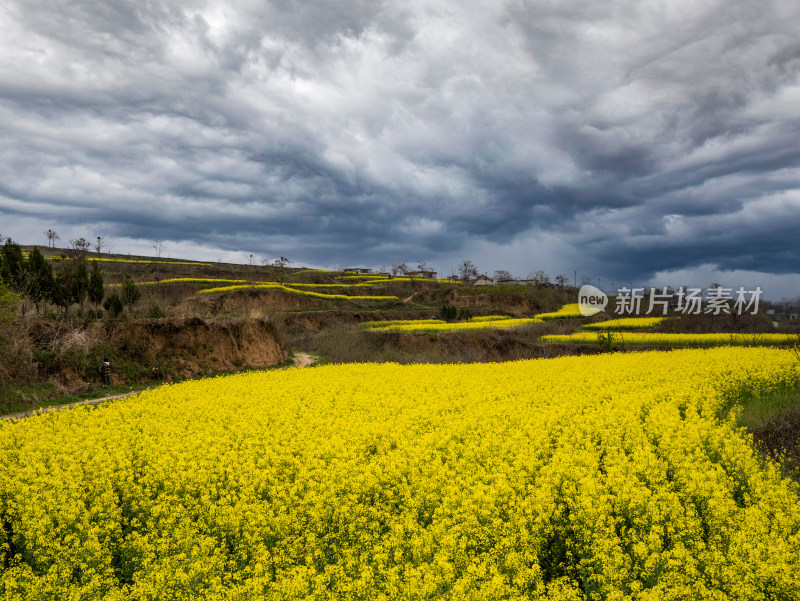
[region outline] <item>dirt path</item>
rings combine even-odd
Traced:
[[[302,352],[298,352],[293,354],[294,367],[302,368],[307,367],[313,364],[318,358],[307,353]]]
[[[17,420],[32,416],[38,413],[43,413],[72,408],[83,405],[94,405],[123,398],[139,395],[147,391],[136,391],[117,395],[82,401],[61,405],[57,405],[16,413],[5,415],[0,415],[0,419],[4,419]],[[310,354],[302,352],[297,352],[293,356],[294,367],[303,368],[312,365],[318,358]]]
[[[59,410],[72,408],[83,405],[94,405],[123,398],[140,395],[144,390],[116,395],[82,401],[61,405],[56,405],[48,407],[44,407],[33,410],[5,415],[0,415],[0,419],[20,419],[32,416],[38,413],[45,413]]]

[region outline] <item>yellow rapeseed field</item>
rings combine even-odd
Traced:
[[[542,323],[540,319],[534,318],[507,319],[502,319],[448,323],[440,320],[411,320],[404,322],[391,323],[387,325],[375,326],[371,329],[377,329],[383,331],[432,333],[439,332],[464,331],[496,329],[508,329],[526,326],[536,323]]]
[[[244,374],[166,386],[134,398],[92,407],[85,406],[0,424],[0,555],[0,591],[5,600],[320,599],[538,599],[735,600],[797,599],[800,588],[800,491],[753,450],[749,438],[726,416],[740,398],[800,388],[797,359],[787,350],[757,348],[723,348],[576,357],[495,364],[437,365],[351,364]]]
[[[649,329],[656,327],[668,318],[664,317],[636,317],[632,318],[623,318],[588,324],[582,327],[587,330],[626,330]]]
[[[135,282],[136,285],[143,285],[147,286],[152,285],[190,283],[202,284],[213,283],[222,284],[220,283],[239,284],[247,282],[247,280],[239,279],[204,278],[180,277],[182,278],[168,278],[157,281],[145,281]],[[122,286],[122,284],[107,284],[106,287],[113,287]]]
[[[732,345],[741,346],[791,346],[799,341],[797,335],[775,333],[755,334],[709,333],[662,333],[626,332],[617,334],[616,342],[621,345],[640,346],[689,347],[703,347]],[[598,342],[598,333],[586,332],[577,332],[569,335],[550,335],[542,336],[542,341],[556,343],[574,343],[589,344]]]
[[[394,320],[372,321],[366,321],[359,324],[362,328],[373,329],[373,330],[390,328],[407,325],[419,325],[417,326],[436,324],[446,324],[446,321],[439,319],[413,319],[409,320]]]
[[[206,294],[223,293],[237,290],[252,289],[275,289],[294,294],[328,300],[399,300],[397,296],[383,295],[385,296],[371,295],[354,295],[332,294],[320,293],[307,290],[298,290],[282,284],[269,282],[258,284],[249,284],[235,285],[205,289],[198,291],[198,294]]]
[[[542,322],[540,320],[528,318],[518,319],[501,315],[473,316],[469,321],[449,323],[444,320],[438,319],[393,320],[361,322],[360,326],[369,330],[407,332],[420,332],[425,333],[470,330],[476,330],[510,328],[518,327]]]
[[[577,303],[573,303],[562,306],[558,311],[547,313],[538,314],[536,317],[543,320],[571,318],[580,318],[585,316],[580,311],[580,305]],[[594,314],[601,312],[601,309],[595,309],[591,311]]]

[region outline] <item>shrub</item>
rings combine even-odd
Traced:
[[[147,315],[149,319],[158,319],[166,317],[166,314],[157,303],[153,303],[149,309]]]
[[[122,286],[121,295],[121,300],[125,306],[133,306],[138,302],[141,296],[141,293],[139,289],[127,274],[125,280]]]
[[[110,295],[104,300],[103,305],[110,317],[115,318],[119,316],[123,310],[124,304],[118,293],[115,292]]]

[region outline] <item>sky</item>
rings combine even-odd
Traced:
[[[800,4],[795,0],[676,0],[420,1],[416,0],[232,1],[6,0],[0,4],[0,233],[24,244],[47,243],[42,231],[55,228],[65,246],[71,238],[103,236],[116,253],[153,254],[153,241],[161,241],[168,256],[241,262],[288,257],[298,265],[329,268],[425,262],[445,276],[468,258],[485,274],[502,268],[521,278],[537,270],[591,280],[604,288],[634,285],[760,286],[773,299],[800,297]]]

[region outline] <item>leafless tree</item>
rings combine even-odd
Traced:
[[[592,281],[590,277],[585,275],[583,276],[582,276],[580,281],[581,285],[591,285]]]
[[[70,240],[70,244],[73,250],[80,254],[86,255],[91,248],[91,243],[87,240],[82,237],[81,238]]]
[[[49,229],[44,233],[48,239],[48,247],[55,248],[55,240],[60,239],[60,237],[57,232],[52,229]]]
[[[564,274],[560,274],[555,277],[556,282],[562,289],[568,284],[569,280],[569,279],[568,275]]]
[[[476,266],[472,262],[471,260],[465,259],[458,267],[459,275],[462,281],[467,282],[477,277],[478,273]]]
[[[165,250],[165,246],[162,240],[154,240],[152,246],[154,250],[157,258],[161,258],[162,255]]]
[[[252,266],[253,264],[253,259],[254,255],[252,253],[250,254],[249,255],[249,265]]]
[[[504,283],[509,282],[514,279],[513,275],[509,271],[505,270],[496,270],[493,274],[493,278],[496,283]]]
[[[396,263],[392,265],[392,270],[391,268],[392,275],[397,276],[395,275],[401,274],[399,275],[404,275],[408,272],[408,268],[405,262],[399,262],[401,263]]]
[[[538,270],[535,272],[528,274],[528,279],[532,280],[536,286],[542,286],[550,283],[550,278],[548,274],[542,270]]]
[[[96,241],[94,245],[94,249],[95,249],[98,255],[98,257],[101,255],[102,249],[107,247],[107,244],[105,240],[103,240],[101,236],[97,236]]]
[[[286,275],[286,268],[288,265],[293,263],[293,261],[283,256],[282,256],[273,262],[273,266],[278,267],[278,275],[280,283],[284,283]]]

